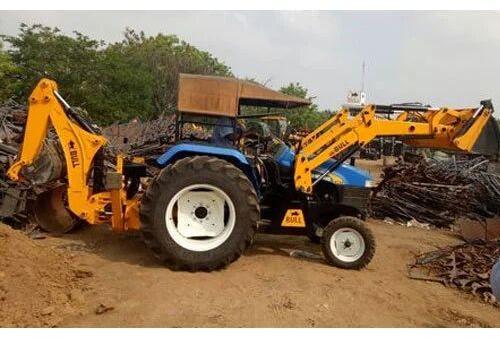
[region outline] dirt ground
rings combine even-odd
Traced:
[[[7,248],[14,251],[20,265],[16,274],[18,285],[10,285],[16,279],[10,275],[16,266],[11,252],[0,252],[0,268],[10,267],[0,277],[0,284],[4,291],[0,298],[1,326],[121,327],[458,327],[500,327],[500,310],[478,300],[472,296],[436,283],[412,280],[406,277],[406,264],[411,261],[414,253],[423,252],[460,241],[450,233],[397,226],[370,220],[369,225],[376,235],[377,251],[374,259],[367,269],[360,271],[346,271],[328,266],[321,259],[309,260],[290,257],[289,253],[296,248],[320,254],[320,248],[301,237],[258,235],[252,248],[243,256],[223,271],[208,273],[174,272],[158,264],[143,245],[137,234],[114,234],[105,228],[88,227],[63,237],[49,237],[37,240],[26,239],[18,242],[16,246],[28,245],[31,249]],[[15,236],[26,236],[18,232]]]
[[[0,327],[49,326],[56,326],[60,324],[65,316],[77,313],[86,306],[83,294],[90,290],[87,279],[92,276],[92,272],[81,267],[71,259],[71,255],[65,253],[51,245],[32,240],[22,232],[14,230],[0,223]]]

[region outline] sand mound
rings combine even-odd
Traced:
[[[65,255],[30,238],[23,233],[0,223],[0,327],[48,327],[57,326],[62,320],[65,315],[77,313],[84,303],[83,293],[86,289],[86,278],[92,276],[91,272],[77,269]]]

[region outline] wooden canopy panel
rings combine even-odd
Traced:
[[[312,102],[301,98],[288,95],[270,89],[256,83],[225,77],[209,76],[185,74],[180,74],[179,81],[178,108],[179,112],[195,113],[207,115],[227,116],[234,117],[238,115],[239,109],[239,105],[260,106],[282,108],[293,108],[308,105]]]

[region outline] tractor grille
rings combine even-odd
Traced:
[[[369,188],[361,188],[345,187],[343,191],[343,199],[342,204],[352,206],[362,210],[366,208],[367,206],[371,191]]]

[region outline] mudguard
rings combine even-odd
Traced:
[[[253,169],[253,168],[244,155],[236,149],[207,144],[185,143],[179,143],[170,148],[162,155],[156,159],[158,166],[162,168],[182,158],[191,156],[200,155],[211,156],[223,159],[234,165],[245,173],[254,186],[257,192],[259,192],[259,183],[258,174]]]

